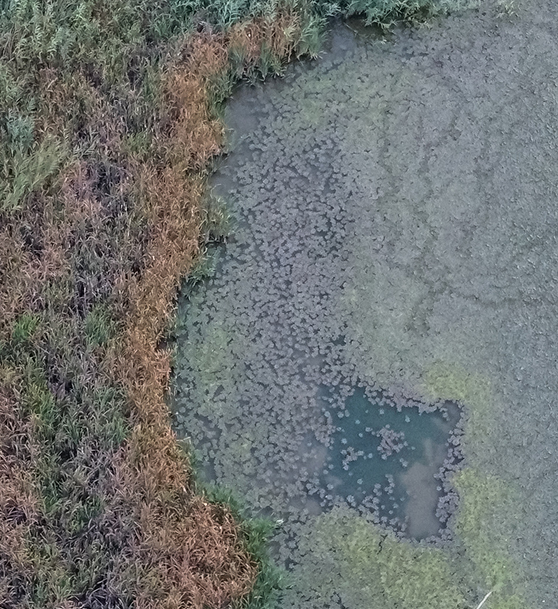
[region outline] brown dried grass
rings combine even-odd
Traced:
[[[263,51],[267,50],[273,56],[281,61],[289,61],[295,51],[297,43],[300,39],[301,34],[300,27],[300,15],[292,10],[286,9],[273,19],[261,18],[246,22],[238,23],[231,28],[227,35],[227,45],[230,52],[235,52],[244,58],[244,70],[257,67]]]
[[[227,54],[221,39],[202,36],[193,39],[181,53],[186,58],[169,69],[165,79],[166,101],[171,127],[166,146],[168,163],[165,167],[141,166],[139,179],[140,195],[152,231],[147,257],[151,262],[138,281],[128,282],[128,301],[132,303],[118,370],[131,402],[132,434],[119,470],[126,500],[138,515],[140,533],[133,548],[134,555],[148,558],[163,595],[165,607],[217,607],[248,592],[256,575],[256,566],[242,547],[236,524],[229,513],[221,507],[212,506],[199,497],[193,497],[189,485],[189,465],[177,445],[168,423],[168,409],[164,399],[170,376],[170,354],[157,346],[172,313],[177,286],[191,268],[199,249],[201,218],[201,199],[204,189],[204,178],[198,173],[221,148],[223,127],[210,116],[206,84],[212,76],[227,69]],[[148,590],[143,592],[141,606],[153,607],[159,603]]]
[[[47,329],[0,362],[0,606],[182,608],[220,608],[247,594],[256,578],[257,565],[247,551],[237,522],[226,507],[211,504],[193,492],[190,465],[171,430],[165,397],[170,379],[170,353],[158,345],[174,310],[177,287],[196,261],[202,237],[202,202],[208,161],[222,149],[223,127],[210,111],[216,82],[229,76],[231,51],[243,55],[245,70],[254,70],[264,49],[285,60],[293,53],[298,25],[295,13],[286,13],[271,21],[262,19],[234,27],[226,34],[202,33],[187,37],[168,61],[163,76],[161,106],[153,126],[153,154],[147,157],[125,152],[126,124],[89,75],[79,72],[71,82],[51,68],[38,71],[45,109],[39,129],[74,136],[74,148],[94,145],[100,154],[68,159],[55,184],[34,195],[22,211],[0,218],[0,355],[22,313],[37,312]],[[124,389],[129,435],[119,447],[98,435],[104,415],[88,395],[111,387]],[[106,303],[117,316],[117,332],[107,344],[91,348],[83,332],[84,320],[95,306]],[[71,441],[59,431],[41,428],[43,413],[33,412],[31,394],[40,390],[51,399],[54,417],[67,417],[81,440]],[[101,502],[101,512],[72,534],[67,529],[75,520],[73,501],[86,502],[90,496]],[[42,485],[41,462],[54,466],[61,500],[46,511]],[[67,591],[60,583],[82,578],[89,569],[94,580]],[[81,104],[89,122],[66,111]],[[128,91],[122,104],[135,104],[136,93]],[[37,580],[46,589],[37,597]]]

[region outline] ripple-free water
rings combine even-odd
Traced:
[[[452,489],[446,477],[449,468],[454,469],[462,456],[455,447],[458,443],[455,429],[459,421],[460,409],[456,404],[446,403],[429,412],[420,403],[402,408],[381,390],[368,390],[358,387],[335,410],[330,409],[338,395],[338,388],[331,389],[321,398],[329,404],[324,414],[334,430],[329,439],[329,450],[324,469],[319,477],[320,483],[310,489],[322,499],[322,507],[333,505],[338,497],[344,498],[351,506],[372,512],[379,523],[408,533],[412,538],[419,539],[437,536],[450,515],[447,511],[437,512],[438,503]]]
[[[477,606],[491,588],[490,602],[502,607],[550,606],[558,596],[555,574],[558,564],[556,447],[558,440],[556,359],[558,336],[558,196],[555,183],[558,61],[557,4],[524,0],[518,18],[503,17],[498,2],[486,11],[451,17],[424,29],[397,31],[389,42],[358,38],[342,24],[333,29],[330,48],[317,62],[292,65],[285,78],[236,90],[227,108],[233,148],[212,179],[214,190],[228,201],[236,226],[211,279],[184,295],[180,302],[174,402],[176,432],[189,438],[210,478],[233,489],[253,512],[283,520],[272,542],[279,560],[291,568],[291,585],[280,602],[283,608],[417,609]]]

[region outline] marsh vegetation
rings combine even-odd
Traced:
[[[303,2],[141,0],[64,2],[10,0],[0,7],[0,607],[18,608],[220,607],[249,598],[255,604],[264,602],[277,579],[261,557],[266,524],[245,522],[222,496],[204,494],[194,482],[190,457],[171,431],[166,400],[172,360],[168,345],[177,289],[203,252],[214,218],[202,203],[211,162],[225,147],[221,105],[238,79],[253,81],[282,70],[288,60],[317,53],[327,18],[362,13],[370,23],[388,24],[400,18],[416,19],[464,7],[458,0]],[[480,588],[471,592],[471,603],[495,585],[506,592],[490,599],[510,608],[523,578],[509,575],[508,519],[501,522],[493,506],[516,506],[508,479],[525,473],[514,469],[504,481],[485,464],[484,433],[501,425],[502,386],[489,390],[477,366],[440,357],[443,365],[429,369],[425,403],[454,400],[472,407],[470,452],[475,466],[454,482],[466,498],[456,530],[462,531]],[[400,598],[390,587],[391,603],[411,602],[414,581],[428,573],[441,574],[444,601],[456,599],[447,566],[436,549],[408,549],[392,539],[385,543],[387,562],[374,563],[373,544],[382,540],[373,524],[350,520],[340,505],[321,519],[299,552],[342,543],[322,531],[335,530],[356,543],[350,556],[342,553],[347,593],[334,582],[319,594],[354,594],[350,581],[362,582],[367,559],[381,582],[393,574],[390,564],[413,565],[418,555],[426,557]],[[522,548],[529,570],[542,551],[533,552],[532,536],[539,536],[549,570],[555,561],[542,525],[548,511],[549,480],[527,500],[532,525]],[[202,375],[228,368],[226,350],[212,351],[210,342],[198,352]],[[551,387],[543,397],[529,394],[524,403],[541,409],[542,449],[553,425],[546,408]],[[365,362],[386,336],[377,341],[368,337],[355,356]],[[358,374],[367,384],[378,371],[381,387],[391,386],[378,365],[373,374],[363,368]],[[229,330],[226,325],[209,329],[214,345],[223,344]],[[517,405],[524,397],[513,380],[504,401]],[[544,599],[549,585],[542,569],[533,598]],[[501,433],[510,446],[522,445],[511,423]],[[314,98],[302,112],[311,123],[321,118]],[[347,302],[369,302],[368,311],[378,304],[358,290]],[[538,453],[524,448],[526,462],[539,472]],[[534,69],[521,59],[543,99],[547,99]],[[394,87],[394,80],[378,75],[378,87]],[[508,368],[523,376],[523,361],[513,361]],[[237,445],[250,460],[249,445],[240,437]],[[364,275],[363,288],[373,290],[363,268],[353,267]],[[534,44],[533,57],[539,58],[546,46]],[[541,373],[547,380],[545,362],[539,359]],[[533,445],[532,429],[522,435]],[[521,344],[534,345],[528,332]],[[372,134],[376,124],[372,116],[367,133]],[[367,541],[367,548],[359,548],[356,538]],[[215,414],[203,400],[197,405]],[[366,562],[350,562],[362,554]]]

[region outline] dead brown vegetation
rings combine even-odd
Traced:
[[[37,143],[23,152],[7,153],[7,178],[14,181],[22,158],[33,175],[0,212],[0,468],[0,608],[23,607],[167,607],[221,607],[247,594],[256,578],[258,566],[247,551],[239,526],[225,506],[211,504],[193,491],[189,461],[172,434],[165,397],[170,377],[171,354],[158,346],[173,311],[177,287],[193,266],[199,251],[204,220],[202,203],[208,160],[222,149],[223,127],[210,110],[221,86],[244,71],[256,69],[264,51],[280,61],[289,58],[301,36],[297,13],[287,11],[272,20],[259,19],[219,34],[206,30],[176,43],[155,79],[156,97],[147,104],[134,82],[106,85],[108,76],[93,64],[81,64],[69,75],[54,62],[38,65],[26,85],[39,97],[40,112],[34,118]],[[231,68],[231,52],[243,60]]]

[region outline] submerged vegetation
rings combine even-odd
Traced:
[[[514,545],[523,525],[517,484],[491,461],[499,434],[497,374],[476,359],[486,343],[466,325],[463,338],[453,336],[456,295],[467,289],[468,257],[457,255],[450,287],[447,271],[456,231],[465,242],[468,237],[455,229],[454,209],[478,243],[506,241],[506,233],[494,232],[489,240],[476,222],[467,196],[471,168],[433,163],[428,138],[451,143],[455,158],[470,155],[469,142],[456,142],[449,126],[461,123],[473,105],[432,64],[448,54],[448,38],[463,46],[471,30],[457,36],[460,19],[433,35],[398,31],[391,48],[382,53],[380,40],[363,42],[342,25],[333,29],[330,45],[319,64],[294,66],[284,81],[236,92],[228,108],[229,123],[235,131],[235,150],[214,175],[215,192],[234,201],[234,239],[220,253],[218,271],[181,301],[176,329],[175,430],[191,439],[212,480],[234,488],[253,510],[283,520],[273,539],[276,559],[289,569],[288,586],[282,593],[281,608],[412,609],[442,607],[475,609],[483,602],[492,609],[527,608],[526,577]],[[453,209],[444,193],[446,180],[463,199]],[[491,281],[491,267],[482,278],[470,271],[477,282]],[[486,332],[497,346],[499,334]],[[462,66],[461,53],[450,58]],[[483,316],[475,309],[475,324]]]
[[[442,11],[460,4],[443,0],[288,3],[232,1],[217,2],[160,0],[53,2],[37,0],[4,1],[0,13],[0,312],[0,606],[7,609],[23,607],[219,607],[248,594],[258,574],[254,542],[262,533],[241,526],[228,506],[194,493],[189,462],[170,429],[165,398],[170,371],[170,353],[161,344],[180,280],[191,270],[205,235],[202,199],[209,160],[221,150],[224,131],[216,110],[236,79],[277,71],[289,57],[316,52],[325,16],[365,12],[370,23],[428,10]]]

